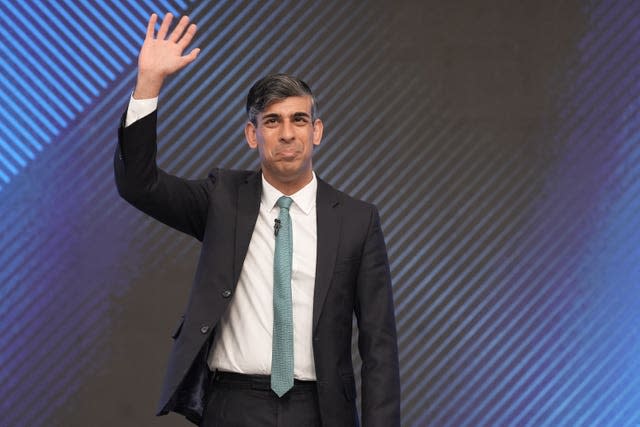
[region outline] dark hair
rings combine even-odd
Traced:
[[[317,118],[318,112],[317,101],[310,88],[305,82],[298,78],[284,73],[278,74],[270,74],[254,83],[247,96],[246,109],[249,120],[255,125],[257,125],[257,115],[265,110],[271,104],[276,101],[280,101],[286,98],[296,96],[310,96],[312,105],[311,112],[313,122]]]

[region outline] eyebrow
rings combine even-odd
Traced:
[[[296,112],[291,115],[291,117],[295,118],[300,117],[312,118],[310,114],[306,112]],[[269,113],[263,115],[262,119],[277,118],[281,118],[281,115],[276,113]]]

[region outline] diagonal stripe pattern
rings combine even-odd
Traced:
[[[200,28],[194,44],[204,49],[197,62],[169,81],[160,103],[159,162],[169,172],[188,177],[204,177],[211,167],[256,168],[256,158],[243,141],[243,100],[252,81],[270,71],[293,72],[308,81],[319,96],[326,134],[313,159],[318,175],[352,195],[378,204],[388,245],[394,285],[401,364],[403,426],[579,425],[636,426],[640,417],[639,254],[640,138],[638,68],[639,3],[629,0],[505,3],[489,6],[466,0],[463,8],[447,2],[320,2],[274,1],[166,2],[63,2],[0,2],[2,17],[12,24],[1,29],[0,130],[0,315],[4,329],[0,341],[0,410],[7,425],[44,425],[57,411],[73,413],[57,425],[83,424],[83,416],[99,401],[106,425],[125,425],[147,417],[154,397],[149,391],[166,363],[153,343],[163,346],[178,301],[186,290],[199,245],[130,209],[115,194],[111,167],[116,125],[135,81],[135,55],[144,35],[144,23],[151,11],[187,12]],[[149,377],[124,390],[116,384],[119,372],[124,382],[142,373]],[[106,390],[118,390],[112,399],[102,399]],[[149,404],[130,405],[149,395]]]
[[[0,27],[0,36],[4,41],[0,47],[0,69],[3,75],[0,86],[0,191],[18,175],[49,145],[106,91],[124,71],[134,63],[140,41],[140,30],[149,13],[133,1],[118,2],[86,1],[73,2],[69,0],[51,2],[33,1],[10,2],[0,0],[0,19],[12,23],[11,27]],[[149,6],[175,12],[187,8],[183,1],[157,1]]]

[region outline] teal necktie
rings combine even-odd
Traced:
[[[280,212],[275,227],[274,283],[273,290],[273,329],[272,354],[271,388],[280,398],[293,387],[294,380],[293,375],[293,325],[291,285],[292,247],[292,233],[289,209],[293,199],[283,196],[278,199],[277,204],[280,208]]]

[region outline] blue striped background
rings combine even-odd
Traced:
[[[0,317],[4,331],[0,338],[0,425],[186,425],[178,416],[157,420],[152,417],[168,349],[170,330],[186,296],[198,248],[194,242],[142,216],[116,197],[111,167],[117,124],[134,83],[136,57],[150,11],[188,13],[200,27],[195,43],[204,50],[197,61],[167,83],[160,102],[160,164],[177,175],[201,178],[212,166],[255,168],[258,160],[243,142],[244,98],[251,83],[269,71],[288,71],[304,77],[317,92],[327,134],[314,159],[318,174],[345,191],[379,205],[391,260],[397,313],[403,393],[403,426],[466,426],[522,425],[539,426],[636,426],[640,424],[640,114],[640,4],[632,0],[509,3],[505,2],[339,2],[1,1],[0,56]]]

